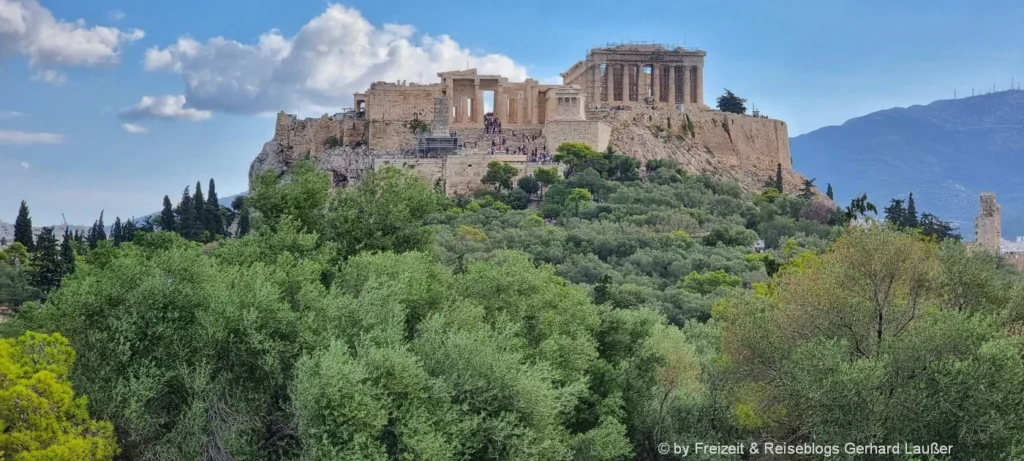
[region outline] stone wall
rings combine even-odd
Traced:
[[[290,116],[279,112],[275,129],[275,135],[273,140],[285,148],[293,156],[297,158],[308,153],[316,158],[324,154],[326,140],[332,136],[337,138],[341,147],[356,147],[366,143],[367,137],[368,124],[366,120],[354,119],[339,119],[323,118],[298,120],[292,121]]]
[[[519,171],[514,181],[525,175],[532,175],[536,168],[554,166],[527,162],[525,156],[515,155],[466,154],[437,158],[422,159],[391,156],[393,157],[380,157],[375,160],[373,167],[375,171],[388,166],[409,169],[431,184],[436,184],[439,180],[444,184],[446,195],[468,194],[485,186],[480,181],[486,173],[488,164],[493,161],[505,162],[516,167]],[[560,171],[564,171],[564,167],[559,166]]]
[[[371,120],[410,120],[418,116],[420,120],[430,123],[433,119],[434,103],[434,98],[442,95],[442,88],[441,84],[425,85],[404,85],[380,83],[375,83],[367,93],[367,118]]]
[[[547,151],[553,153],[557,150],[558,146],[564,142],[585,142],[595,150],[600,152],[605,150],[608,146],[612,128],[606,123],[599,121],[577,121],[567,120],[565,121],[550,121],[543,127],[543,134],[546,140]]]
[[[373,120],[369,122],[369,144],[374,150],[391,151],[403,151],[416,149],[416,136],[408,125],[408,121],[395,121]]]

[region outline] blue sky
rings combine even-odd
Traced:
[[[926,103],[989,88],[1006,89],[1024,63],[1023,2],[793,0],[709,2],[668,0],[559,2],[523,0],[491,9],[488,2],[450,0],[442,4],[408,0],[311,1],[75,0],[0,0],[0,219],[12,223],[20,200],[28,200],[36,226],[59,223],[63,212],[70,224],[90,224],[104,208],[107,220],[157,211],[165,193],[176,201],[185,186],[214,177],[221,197],[246,190],[248,166],[273,131],[271,114],[281,109],[313,116],[351,106],[351,95],[376,80],[426,80],[437,72],[471,65],[517,78],[527,76],[550,82],[595,46],[622,41],[654,41],[702,48],[708,52],[705,70],[706,101],[711,102],[727,86],[766,114],[787,121],[793,136],[885,108]]]

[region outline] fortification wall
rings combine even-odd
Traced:
[[[336,137],[341,147],[357,147],[366,143],[367,139],[368,124],[366,120],[354,119],[332,119],[328,118],[310,119],[292,121],[288,114],[278,113],[273,140],[283,147],[295,158],[303,156],[307,153],[315,157],[322,156],[325,150],[325,144],[327,139],[332,136]]]
[[[374,150],[393,151],[404,151],[416,149],[416,136],[408,125],[408,121],[374,120],[369,122],[369,144]]]
[[[567,120],[565,121],[551,121],[544,125],[543,132],[548,152],[555,152],[558,146],[564,142],[585,142],[597,151],[604,151],[609,143],[612,128],[606,123],[599,121],[583,121]]]
[[[367,93],[367,118],[374,121],[381,120],[410,120],[416,117],[429,123],[433,120],[434,98],[442,95],[442,88],[441,84],[422,85],[374,84]]]

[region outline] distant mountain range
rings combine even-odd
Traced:
[[[9,245],[14,240],[14,225],[0,220],[0,239],[5,239]],[[227,197],[219,197],[218,202],[221,206],[230,207],[233,200],[239,196],[248,196],[248,191]],[[72,231],[88,232],[92,225],[68,224]],[[158,215],[160,211],[143,216],[134,218],[134,223],[141,224]],[[112,232],[113,224],[115,217],[105,215],[104,220],[107,227],[107,233]],[[62,240],[64,224],[54,224],[53,226],[57,228],[55,232],[58,236],[58,241]],[[44,226],[34,226],[33,231],[37,236]]]
[[[929,104],[883,110],[850,120],[839,126],[826,127],[790,139],[794,169],[816,180],[816,184],[823,189],[831,182],[837,204],[844,205],[860,193],[867,193],[869,200],[882,210],[892,198],[904,198],[913,191],[918,212],[929,212],[956,223],[965,239],[973,241],[974,219],[979,210],[979,193],[993,191],[1002,207],[1003,237],[1012,240],[1015,235],[1024,235],[1024,94],[1023,90],[1010,90],[957,99],[936,101]]]

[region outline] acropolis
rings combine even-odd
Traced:
[[[391,165],[409,168],[451,194],[469,193],[481,186],[479,182],[491,160],[515,165],[522,174],[530,174],[537,166],[552,165],[552,156],[563,142],[586,143],[599,152],[610,148],[646,160],[653,158],[673,158],[691,172],[710,171],[733,176],[753,188],[781,164],[787,181],[799,186],[803,178],[793,171],[785,122],[765,117],[722,113],[705,105],[703,73],[706,51],[653,44],[616,44],[594,48],[562,74],[562,84],[543,84],[531,78],[516,82],[500,75],[481,74],[476,68],[437,73],[437,83],[375,82],[366,90],[353,95],[351,107],[333,115],[305,119],[279,112],[274,138],[266,144],[250,169],[250,178],[272,168],[282,174],[298,159],[307,156],[316,160],[320,168],[331,171],[339,188],[359,180],[365,172]]]

